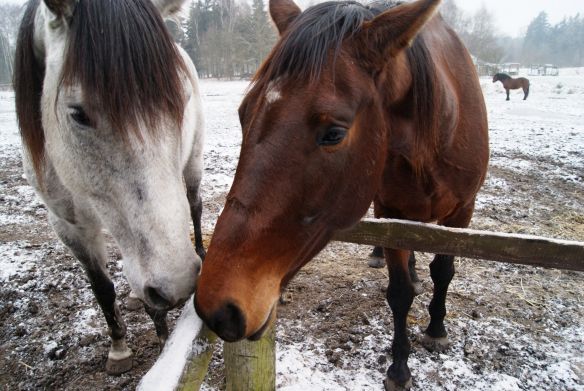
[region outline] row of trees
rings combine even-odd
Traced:
[[[251,7],[245,2],[236,2],[232,0],[198,0],[191,4],[188,17],[180,28],[175,27],[175,37],[192,58],[201,77],[221,77],[248,76],[255,72],[261,62],[268,54],[276,39],[275,31],[269,20],[263,0],[253,0]]]
[[[532,63],[541,63],[552,62],[560,66],[580,66],[584,65],[584,18],[579,14],[572,17],[566,18],[559,23],[553,26],[549,23],[547,14],[543,11],[533,20],[529,26],[523,44],[522,61]]]
[[[252,4],[242,0],[192,0],[188,9],[188,13],[181,23],[168,23],[175,38],[185,49],[194,61],[201,77],[229,78],[253,74],[272,47],[276,39],[276,32],[269,19],[264,0],[253,0]],[[584,66],[584,18],[578,14],[552,26],[545,12],[540,13],[529,25],[524,36],[517,38],[502,36],[497,32],[494,17],[484,6],[472,15],[467,15],[457,5],[455,0],[445,0],[441,9],[442,14],[446,20],[459,34],[469,49],[477,58],[490,63],[510,62],[531,63],[553,63],[560,66]],[[1,4],[0,9],[0,84],[8,84],[11,79],[15,38],[23,7],[11,4]]]
[[[247,76],[253,74],[261,62],[268,54],[276,39],[276,34],[267,14],[265,0],[253,0],[251,7],[246,1],[226,0],[193,0],[188,9],[188,14],[184,21],[178,23],[171,21],[167,23],[175,38],[189,54],[193,60],[201,77],[210,77],[231,78],[237,76]],[[0,84],[8,84],[11,80],[15,44],[18,25],[23,12],[23,6],[8,4],[0,4]]]
[[[468,15],[458,8],[455,0],[445,0],[441,12],[445,19],[461,37],[471,53],[480,59],[489,63],[516,62],[525,64],[538,63],[553,63],[559,66],[584,66],[584,17],[578,14],[572,17],[566,18],[552,27],[546,12],[542,12],[530,23],[524,36],[516,38],[501,35],[497,32],[493,15],[483,6],[473,15]]]

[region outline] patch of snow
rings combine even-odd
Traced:
[[[36,249],[24,249],[28,245],[24,242],[0,243],[0,281],[4,281],[29,271],[35,268],[37,263],[44,253],[44,251]]]
[[[202,322],[196,314],[194,308],[193,297],[186,303],[173,331],[164,348],[160,356],[154,365],[141,380],[137,388],[140,391],[163,391],[167,390],[171,391],[175,389],[185,366],[187,359],[192,351],[200,348],[196,343],[195,339],[202,327]]]

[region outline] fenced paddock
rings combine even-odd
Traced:
[[[366,219],[350,229],[336,233],[334,240],[364,245],[400,248],[450,255],[485,259],[527,265],[577,271],[584,271],[584,242],[551,239],[528,235],[516,235],[466,229],[458,229],[401,220],[383,219]],[[194,313],[191,301],[187,306],[167,347],[157,362],[141,381],[138,390],[145,391],[179,390],[184,391],[199,390],[205,379],[209,364],[212,347],[217,338],[205,327]],[[258,342],[243,341],[239,343],[224,343],[223,356],[227,391],[264,391],[275,390],[276,383],[275,372],[275,340],[274,329],[272,326]],[[185,325],[193,325],[191,340],[183,337]],[[185,352],[192,343],[189,353]],[[195,335],[194,329],[200,330]]]
[[[140,312],[123,312],[129,328],[129,344],[136,354],[135,370],[114,379],[103,372],[108,339],[102,334],[105,327],[79,265],[69,256],[46,224],[46,213],[21,176],[19,141],[14,117],[12,92],[0,93],[0,264],[0,384],[11,389],[101,389],[132,390],[158,357],[156,338],[148,316]],[[427,270],[431,254],[418,253],[418,269],[425,291],[414,300],[409,319],[413,350],[410,363],[418,390],[516,390],[547,389],[578,390],[583,387],[584,347],[584,299],[582,291],[582,273],[460,258],[455,261],[457,271],[449,292],[447,327],[453,345],[449,351],[441,355],[426,352],[415,338],[426,325],[431,283]],[[561,70],[559,77],[533,79],[530,100],[523,102],[511,95],[511,102],[505,102],[505,93],[488,78],[481,79],[490,119],[491,157],[489,174],[479,197],[471,228],[490,231],[528,234],[568,240],[584,241],[584,69]],[[378,390],[384,375],[386,351],[392,338],[391,314],[385,303],[386,271],[366,267],[369,246],[333,242],[298,274],[287,290],[288,303],[280,307],[277,327],[276,378],[277,390]],[[203,196],[205,205],[203,229],[209,238],[235,170],[241,136],[236,110],[247,82],[202,81],[207,126]],[[224,384],[220,343],[216,347],[204,388],[221,390]],[[123,304],[129,291],[121,273],[122,264],[114,247],[109,246],[110,268]],[[176,320],[180,311],[170,314]]]

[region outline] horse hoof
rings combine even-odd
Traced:
[[[372,268],[378,268],[376,269],[383,268],[387,265],[384,258],[377,257],[374,257],[370,256],[368,262],[368,266]]]
[[[434,352],[443,352],[449,348],[449,342],[448,337],[434,338],[429,336],[428,334],[424,333],[420,343],[429,351]]]
[[[285,293],[281,293],[279,300],[279,304],[284,305],[291,303],[293,299],[293,296],[291,292],[283,292]]]
[[[417,281],[412,283],[414,291],[414,295],[417,295],[415,296],[422,294],[424,291],[423,287],[421,283],[422,282]]]
[[[132,312],[140,309],[144,306],[143,305],[142,301],[136,297],[131,295],[129,295],[126,300],[126,304],[125,306],[127,310]]]
[[[109,357],[106,363],[106,372],[108,375],[117,376],[122,374],[132,369],[133,363],[133,359],[131,355],[123,359],[115,360]]]
[[[384,386],[386,391],[406,391],[410,390],[412,386],[412,382],[411,378],[406,381],[404,385],[400,385],[398,384],[393,380],[387,377],[384,381]]]

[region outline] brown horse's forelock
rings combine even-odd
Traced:
[[[343,42],[360,31],[362,24],[390,8],[400,5],[402,1],[379,1],[366,6],[349,0],[348,2],[325,2],[309,8],[297,17],[283,35],[254,77],[253,90],[260,91],[267,87],[271,81],[278,80],[282,83],[289,81],[307,81],[311,83],[318,80],[331,55],[334,62],[340,53]],[[422,36],[418,36],[410,48],[406,49],[406,54],[412,76],[411,94],[413,103],[412,118],[417,129],[410,158],[415,171],[420,174],[426,156],[430,156],[438,150],[437,115],[440,111],[435,105],[435,68],[427,47]]]
[[[331,50],[334,49],[334,58],[338,56],[342,43],[345,38],[354,34],[360,29],[363,22],[373,16],[373,12],[359,3],[351,1],[347,2],[325,2],[311,7],[298,16],[292,23],[256,74],[254,79],[258,82],[274,80],[281,77],[285,79],[314,81],[318,79],[327,62]]]
[[[139,126],[143,120],[149,131],[159,130],[163,116],[169,116],[179,128],[183,121],[185,99],[180,76],[191,76],[159,14],[150,0],[79,0],[69,24],[69,41],[65,54],[65,60],[61,76],[61,85],[79,85],[94,109],[106,118],[123,139],[127,140],[128,132],[134,132],[140,140]],[[41,119],[40,103],[44,74],[44,65],[34,57],[34,18],[41,0],[31,0],[28,5],[20,28],[16,53],[14,79],[17,115],[24,145],[28,151],[37,175],[42,173],[45,140]]]

